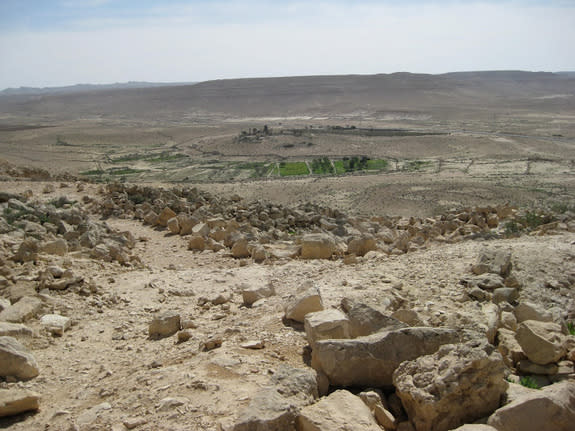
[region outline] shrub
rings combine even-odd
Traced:
[[[528,388],[535,389],[540,389],[540,387],[534,379],[530,376],[523,376],[525,377],[521,377],[520,382],[521,385]]]

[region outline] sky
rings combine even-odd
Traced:
[[[275,0],[0,0],[0,88],[27,86],[39,87],[136,81],[161,82],[193,82],[213,79],[276,76],[391,73],[401,71],[417,73],[443,73],[456,71],[489,70],[575,71],[575,0]]]

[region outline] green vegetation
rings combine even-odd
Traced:
[[[370,170],[379,170],[377,171],[386,170],[388,167],[388,161],[383,159],[368,159],[367,162],[367,169]]]
[[[145,154],[135,153],[129,154],[112,159],[111,160],[112,163],[122,163],[141,160],[142,161],[146,161],[152,163],[162,163],[171,162],[183,159],[188,157],[187,155],[180,153],[172,153],[169,151],[161,151],[163,152],[152,154]]]
[[[556,202],[558,203],[552,203],[551,208],[552,212],[559,214],[563,214],[567,212],[575,212],[575,203]]]
[[[504,228],[504,232],[505,236],[515,236],[521,233],[522,229],[522,227],[515,221],[510,221],[505,223]]]
[[[523,376],[525,377],[521,377],[520,382],[521,385],[528,388],[535,389],[540,389],[540,385],[530,376]]]
[[[318,175],[327,174],[333,174],[334,172],[330,161],[328,157],[324,157],[322,158],[314,159],[311,164],[311,169],[313,174],[320,174]]]
[[[141,173],[143,172],[147,172],[147,170],[141,169],[135,169],[128,167],[121,167],[117,168],[112,168],[105,170],[99,169],[81,172],[80,175],[85,176],[101,176],[105,175],[118,176],[128,175]]]
[[[575,323],[573,322],[568,322],[567,325],[568,331],[570,335],[575,335]]]
[[[430,165],[431,165],[431,161],[411,160],[405,163],[403,167],[404,172],[405,171],[418,171]]]
[[[309,175],[309,171],[307,166],[305,162],[281,162],[279,166],[280,176],[294,176]]]

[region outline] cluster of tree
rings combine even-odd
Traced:
[[[343,165],[345,172],[351,172],[359,170],[367,170],[369,158],[365,156],[359,157],[355,156],[351,158],[345,157],[343,159]]]
[[[324,157],[322,158],[315,159],[312,161],[311,168],[313,173],[321,174],[322,173],[332,173],[333,171],[332,165],[328,157]]]

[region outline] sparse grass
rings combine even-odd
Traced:
[[[540,389],[540,386],[532,377],[528,376],[523,376],[525,377],[521,377],[520,382],[519,382],[522,386],[533,389]]]
[[[388,161],[384,159],[369,159],[367,162],[367,169],[370,170],[379,170],[377,171],[386,170],[388,167]]]
[[[414,160],[409,160],[404,164],[403,169],[405,171],[418,171],[432,164],[431,163],[430,161]]]
[[[294,176],[309,175],[309,171],[307,166],[305,162],[281,162],[279,167],[280,172],[280,176]]]
[[[571,321],[567,323],[567,325],[568,331],[570,335],[575,335],[575,323]]]
[[[505,223],[504,228],[504,232],[506,236],[513,236],[517,235],[521,233],[523,229],[516,221],[509,221]]]
[[[557,203],[553,203],[550,207],[553,212],[559,214],[563,214],[567,212],[575,212],[575,203],[573,204],[562,202],[558,202]]]
[[[110,160],[113,163],[122,163],[134,161],[146,161],[152,163],[166,163],[175,161],[183,159],[188,157],[187,155],[180,153],[172,153],[168,151],[164,151],[160,153],[150,154],[133,153],[118,157]]]

